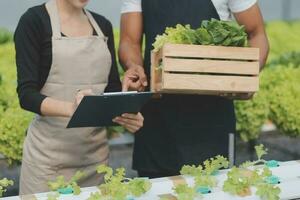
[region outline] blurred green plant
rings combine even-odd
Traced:
[[[267,120],[271,120],[277,127],[281,133],[291,136],[300,136],[300,68],[289,67],[283,65],[279,65],[273,68],[267,68],[261,73],[260,80],[260,90],[256,96],[252,100],[246,101],[236,101],[235,104],[237,119],[237,130],[241,136],[241,138],[245,141],[258,138],[261,131],[261,127]]]
[[[284,21],[275,21],[267,23],[266,27],[266,31],[269,39],[270,45],[270,52],[269,59],[270,61],[277,58],[283,54],[286,53],[294,51],[299,51],[300,37],[299,38],[300,32],[300,21],[292,21],[288,22]]]
[[[269,104],[264,91],[260,91],[254,96],[252,100],[246,101],[235,101],[235,109],[236,113],[237,125],[236,123],[237,130],[243,141],[247,141],[251,140],[256,139],[260,136],[261,128],[264,124],[268,118],[269,114]]]
[[[3,44],[10,42],[13,40],[13,36],[11,32],[6,29],[2,28],[0,28],[0,45]]]
[[[269,117],[277,127],[280,131],[280,132],[289,136],[300,136],[300,73],[300,68],[286,67],[288,66],[280,65],[275,68],[266,69],[266,72],[268,72],[268,77],[263,84],[263,88],[267,91],[269,91],[267,98],[269,100],[270,108],[270,113]]]
[[[15,59],[14,46],[11,42],[0,46],[0,72],[1,76],[0,91],[0,153],[4,155],[10,165],[14,161],[20,161],[22,157],[22,147],[27,127],[28,127],[29,123],[32,118],[32,114],[24,111],[20,108],[16,92],[16,74]]]
[[[291,136],[300,136],[300,128],[299,111],[300,98],[297,95],[298,87],[300,87],[300,82],[299,78],[300,68],[299,69],[300,59],[299,47],[300,41],[300,22],[298,21],[287,22],[279,21],[275,21],[267,24],[266,29],[270,43],[270,50],[269,61],[266,67],[262,72],[260,76],[260,90],[251,101],[235,101],[235,107],[237,119],[237,130],[243,140],[247,141],[258,138],[261,132],[261,126],[268,120],[272,121],[277,126],[281,133],[290,135]]]
[[[274,67],[282,65],[284,66],[295,67],[300,67],[300,51],[294,51],[286,53],[285,53],[281,55],[277,58],[276,58],[269,62],[267,66],[270,67]]]

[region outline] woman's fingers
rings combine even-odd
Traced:
[[[93,95],[94,94],[92,90],[93,89],[88,89],[84,90],[80,90],[77,94],[78,95],[84,95],[82,96]]]
[[[85,96],[89,95],[93,95],[94,94],[92,90],[93,89],[88,89],[84,90],[79,90],[76,95],[75,98],[75,102],[76,106],[78,106],[84,97]]]
[[[117,123],[122,126],[126,128],[129,131],[133,133],[134,133],[140,129],[143,125],[144,119],[141,113],[136,114],[132,114],[126,113],[119,117],[115,117],[117,118],[113,119],[113,122]]]
[[[129,132],[134,133],[140,129],[141,127],[142,126],[137,126],[129,124],[127,124],[122,121],[115,119],[113,121],[118,124],[122,126],[129,131]]]
[[[140,128],[140,127],[128,125],[128,124],[124,126],[130,133],[134,133],[138,131]]]
[[[144,123],[140,120],[135,120],[121,117],[117,117],[116,119],[115,117],[115,121],[122,125],[124,125],[124,126],[128,124],[129,125],[141,127],[143,124]]]
[[[127,113],[122,114],[122,117],[125,118],[136,120],[144,120],[144,119],[141,113],[135,114]]]

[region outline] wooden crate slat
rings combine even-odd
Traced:
[[[246,60],[259,60],[259,48],[234,47],[212,46],[199,45],[195,45],[173,44],[166,44],[163,48],[163,56],[166,57],[179,57],[202,58],[223,59]]]
[[[229,76],[207,75],[187,74],[183,74],[163,73],[163,84],[162,86],[164,90],[168,91],[178,91],[182,90],[191,91],[198,91],[199,93],[207,91],[212,92],[214,91],[219,92],[234,92],[238,93],[251,92],[257,92],[259,88],[259,77],[251,77]]]
[[[229,74],[252,75],[258,75],[259,73],[259,62],[257,61],[252,62],[238,61],[211,60],[188,59],[184,59],[174,58],[165,57],[163,61],[163,70],[169,72],[195,72],[208,73]]]
[[[160,62],[159,64],[161,57],[162,59],[162,53],[161,51],[157,53],[152,52],[151,55],[151,81],[150,86],[152,91],[156,91],[157,88],[161,88],[162,80],[162,70],[157,70],[157,67],[158,69]]]

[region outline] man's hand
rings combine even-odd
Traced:
[[[146,86],[148,85],[147,80],[147,78],[145,74],[144,69],[142,66],[139,65],[135,65],[131,67],[125,72],[124,78],[122,84],[122,91],[134,90],[137,91],[144,91]]]
[[[141,12],[131,12],[122,14],[121,19],[121,27],[120,38],[119,55],[120,61],[124,69],[126,70],[123,82],[123,91],[134,90],[139,91],[143,91],[148,84],[147,81],[143,66],[142,48],[143,34],[143,18]]]

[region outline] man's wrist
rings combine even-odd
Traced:
[[[125,64],[125,69],[126,71],[133,68],[142,68],[143,70],[142,64],[135,62],[131,61],[127,61]]]

